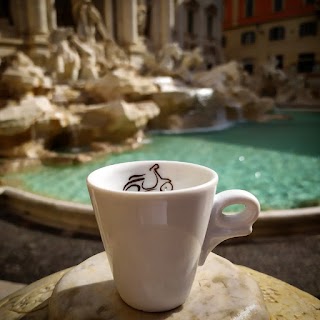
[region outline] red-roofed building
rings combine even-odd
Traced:
[[[278,67],[291,70],[296,70],[301,73],[320,72],[320,43],[319,16],[320,4],[318,0],[224,0],[224,44],[225,56],[227,60],[238,60],[242,61],[248,71],[253,71],[257,66],[262,64],[272,56],[276,56],[278,60]]]

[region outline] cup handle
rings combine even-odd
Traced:
[[[235,189],[237,190],[229,190],[221,192],[215,195],[214,202],[206,234],[199,259],[199,266],[203,265],[209,253],[220,243],[225,240],[230,238],[248,235],[252,232],[252,225],[257,220],[260,210],[260,204],[256,197],[247,191]],[[234,204],[241,204],[245,205],[244,211],[234,214],[223,214],[223,208]]]

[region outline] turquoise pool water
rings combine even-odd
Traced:
[[[151,143],[144,145],[140,150],[109,156],[91,163],[69,167],[61,167],[46,166],[32,171],[11,175],[4,178],[6,183],[11,184],[18,180],[22,188],[40,194],[59,199],[83,203],[90,203],[85,181],[88,174],[97,168],[110,164],[128,161],[151,159],[163,159],[185,161],[201,164],[212,168],[218,172],[219,176],[218,191],[234,188],[246,189],[256,195],[260,201],[263,210],[291,208],[316,205],[320,203],[320,113],[292,112],[289,120],[266,123],[243,123],[224,131],[193,134],[175,135],[150,135]]]

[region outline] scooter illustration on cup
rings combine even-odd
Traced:
[[[169,191],[173,190],[173,185],[171,179],[164,178],[160,175],[158,171],[160,167],[159,164],[155,164],[149,169],[150,173],[143,174],[133,175],[129,177],[128,181],[123,188],[123,191]],[[153,183],[150,183],[150,179],[151,181]],[[153,175],[150,174],[153,173]]]

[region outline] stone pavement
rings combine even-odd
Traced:
[[[45,276],[77,264],[91,256],[104,250],[101,239],[97,237],[69,233],[34,224],[18,218],[11,213],[0,209],[0,279],[22,283],[31,283]],[[280,279],[305,291],[320,299],[319,263],[320,259],[320,235],[307,234],[302,236],[271,237],[267,238],[232,240],[218,246],[214,252],[228,259],[235,264],[240,264]]]

